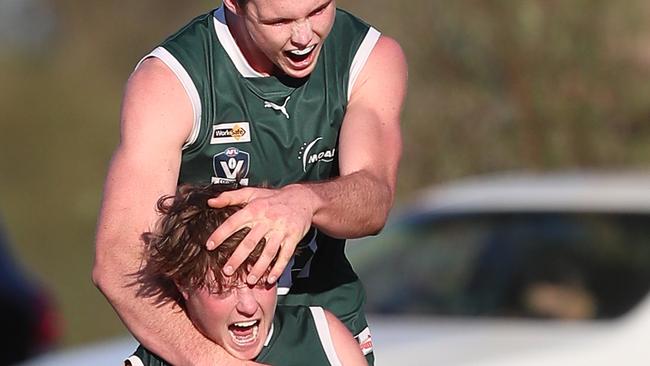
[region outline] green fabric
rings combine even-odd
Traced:
[[[201,117],[198,138],[183,150],[179,182],[206,183],[227,182],[237,176],[249,185],[278,187],[297,182],[328,180],[339,175],[338,158],[338,139],[347,105],[349,72],[353,60],[370,27],[364,22],[344,11],[337,10],[335,23],[321,50],[315,69],[309,77],[298,80],[285,77],[244,77],[238,70],[217,37],[214,24],[215,17],[212,12],[198,17],[178,32],[161,44],[186,70],[198,92],[201,103]],[[290,287],[290,293],[279,298],[279,303],[322,306],[340,318],[355,335],[362,331],[367,325],[362,309],[365,299],[363,288],[344,253],[345,240],[330,237],[313,229],[298,245],[301,249],[279,281],[280,286]]]
[[[273,322],[273,333],[267,347],[266,345],[254,361],[275,366],[302,366],[306,365],[321,366],[330,365],[317,332],[315,324],[309,308],[305,306],[286,306],[278,305]],[[168,362],[140,345],[134,353],[142,362],[146,366],[172,366]]]

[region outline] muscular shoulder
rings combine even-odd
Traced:
[[[385,59],[382,61],[391,61],[397,63],[406,63],[406,59],[403,51],[401,47],[398,42],[394,39],[388,36],[382,35],[377,42],[371,54],[370,59],[387,57],[390,59]]]
[[[394,83],[405,84],[407,76],[407,69],[406,58],[402,49],[398,42],[390,37],[382,35],[378,40],[371,53],[366,64],[360,74],[359,77],[352,90],[353,94],[363,89],[364,84],[373,79],[381,80],[382,84],[387,82]]]
[[[131,75],[127,83],[126,97],[140,96],[140,92],[144,89],[147,93],[142,93],[141,97],[150,96],[154,96],[160,98],[165,95],[172,97],[179,96],[174,94],[182,91],[182,85],[180,81],[174,73],[163,61],[156,57],[148,57],[140,63]]]
[[[122,138],[134,136],[139,139],[145,136],[152,138],[160,135],[164,142],[168,142],[180,147],[189,135],[192,128],[193,110],[188,96],[182,84],[175,74],[159,59],[152,57],[143,61],[128,80],[122,108]]]

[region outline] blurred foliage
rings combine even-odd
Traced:
[[[401,43],[409,60],[410,78],[408,99],[403,116],[404,152],[400,174],[399,199],[420,187],[465,175],[515,169],[550,170],[570,168],[647,167],[650,145],[650,101],[650,57],[649,6],[642,0],[615,2],[603,0],[476,0],[376,1],[342,0],[337,4],[359,15]],[[90,283],[94,230],[106,168],[119,134],[118,126],[121,91],[130,72],[141,56],[194,16],[216,5],[212,0],[185,2],[166,0],[94,2],[40,0],[55,17],[44,42],[30,42],[30,48],[14,43],[0,45],[0,170],[0,210],[19,253],[28,267],[50,286],[57,295],[65,322],[65,344],[75,344],[125,332],[123,327],[102,296]],[[29,32],[30,21],[24,20],[25,32]],[[0,0],[1,8],[14,0]]]

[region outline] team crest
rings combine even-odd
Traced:
[[[213,156],[213,164],[214,176],[212,179],[212,183],[217,184],[224,184],[231,183],[239,179],[239,182],[243,185],[248,184],[248,177],[250,162],[250,155],[249,153],[234,147],[230,147],[220,153]]]

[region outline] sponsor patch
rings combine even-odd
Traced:
[[[363,331],[358,334],[355,338],[359,343],[362,352],[364,356],[368,355],[369,353],[373,352],[373,345],[371,336],[370,331],[368,327],[366,327]]]
[[[250,154],[235,147],[229,147],[221,153],[214,155],[213,160],[213,165],[214,177],[212,177],[212,183],[217,184],[225,184],[234,182],[239,178],[241,185],[248,185],[248,177],[250,162]]]
[[[213,126],[210,144],[219,144],[234,143],[251,142],[251,136],[249,122],[236,122],[234,123],[221,123]]]
[[[329,163],[333,161],[336,153],[336,148],[327,148],[317,147],[318,142],[322,140],[322,137],[318,137],[309,143],[303,143],[300,149],[298,159],[302,161],[303,168],[303,172],[306,172],[308,165],[315,164],[321,162]]]

